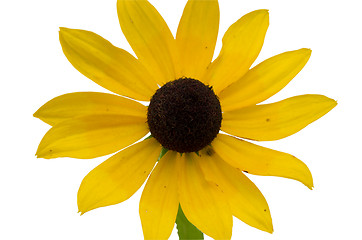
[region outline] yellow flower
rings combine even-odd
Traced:
[[[298,180],[311,189],[313,185],[311,173],[305,164],[291,155],[258,146],[240,138],[262,141],[277,140],[295,133],[324,115],[336,105],[335,101],[321,95],[305,95],[293,97],[274,103],[257,105],[282,89],[305,65],[312,52],[307,48],[283,53],[266,60],[249,70],[261,50],[269,22],[267,10],[257,10],[242,17],[228,29],[223,38],[223,45],[219,56],[212,62],[219,24],[219,9],[217,0],[203,1],[189,0],[183,13],[175,38],[155,8],[147,0],[117,0],[119,21],[123,32],[138,58],[115,46],[96,34],[88,31],[60,28],[60,41],[65,55],[74,67],[96,83],[118,95],[90,92],[81,92],[62,95],[46,103],[34,115],[52,126],[42,140],[37,151],[37,156],[43,158],[67,157],[87,159],[118,152],[89,173],[82,182],[78,194],[78,207],[82,214],[93,209],[119,203],[128,199],[138,190],[151,173],[143,191],[140,203],[140,215],[145,239],[168,239],[174,226],[179,204],[188,220],[204,233],[216,239],[231,239],[233,215],[253,227],[269,232],[273,231],[272,222],[267,202],[256,186],[242,172],[258,175],[277,176]],[[130,146],[149,132],[154,136]],[[130,99],[152,102],[148,107]],[[170,150],[159,160],[163,146]],[[219,133],[219,129],[229,134]]]

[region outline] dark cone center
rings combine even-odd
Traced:
[[[217,135],[221,127],[222,115],[220,103],[217,97],[211,87],[205,85],[197,80],[189,78],[181,78],[167,83],[156,91],[151,100],[148,109],[147,118],[150,131],[153,137],[155,137],[164,148],[182,153],[187,152],[196,152],[210,144]]]

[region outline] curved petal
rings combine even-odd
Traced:
[[[85,115],[117,114],[145,118],[147,113],[147,107],[135,101],[115,95],[105,93],[91,92],[77,92],[62,95],[50,100],[34,113],[34,116],[53,126],[65,120]]]
[[[223,45],[219,57],[210,65],[205,77],[204,81],[213,87],[216,95],[229,85],[243,76],[248,70],[259,54],[263,44],[265,35],[269,24],[269,15],[267,10],[257,10],[245,15],[241,18],[228,29],[223,38]]]
[[[68,157],[86,159],[93,158],[113,153],[133,143],[146,135],[149,130],[145,118],[120,115],[88,115],[64,121],[51,128],[44,136],[39,145],[36,155],[41,158],[47,158]]]
[[[96,208],[116,204],[126,200],[132,196],[142,185],[150,173],[156,162],[161,149],[161,147],[155,139],[151,138],[131,146],[109,158],[90,172],[87,175],[83,180],[78,191],[78,204],[79,212],[84,213]]]
[[[224,112],[221,130],[236,136],[249,139],[265,141],[272,140],[277,140],[291,135],[297,132],[324,115],[337,105],[336,101],[321,95],[311,95],[303,95],[289,98],[282,101],[270,104],[252,106],[236,110]]]
[[[211,183],[206,181],[198,163],[195,160],[190,153],[184,153],[178,160],[180,163],[180,178],[179,185],[180,201],[181,207],[187,219],[202,232],[215,239],[230,239],[232,232],[232,215],[224,195],[216,185],[215,183]]]
[[[250,143],[227,135],[219,134],[216,139],[212,142],[212,146],[215,152],[225,161],[234,167],[240,170],[245,171],[251,174],[267,176],[275,176],[293,179],[299,181],[311,189],[313,188],[313,181],[312,176],[307,166],[301,161],[295,157],[289,154],[273,150]]]
[[[219,25],[219,6],[217,0],[202,1],[194,0],[189,0],[184,10],[178,29],[176,37],[176,41],[180,54],[181,75],[183,76],[201,80],[208,66],[211,62],[213,56],[217,38]]]
[[[264,231],[271,233],[273,232],[272,220],[270,215],[270,211],[267,203],[264,197],[257,187],[240,171],[223,161],[213,149],[212,147],[207,147],[200,151],[198,161],[203,172],[206,180],[216,183],[223,191],[230,206],[233,215],[249,225]]]
[[[164,20],[154,7],[147,0],[135,0],[131,1],[127,0],[118,0],[117,5],[119,21],[122,30],[126,38],[139,59],[149,71],[159,84],[162,85],[169,81],[175,80],[176,76],[174,66],[174,55],[177,54],[175,40],[172,34]]]
[[[303,49],[283,53],[268,59],[258,65],[249,71],[240,79],[229,86],[220,93],[219,96],[223,111],[227,111],[257,104],[267,99],[272,96],[283,88],[300,72],[310,58],[311,53],[310,49],[303,48]]]
[[[159,161],[147,182],[141,197],[139,210],[145,239],[163,239],[167,240],[172,232],[175,222],[178,210],[179,203],[177,182],[178,180],[178,166],[176,156],[177,152],[172,151],[168,151]]]
[[[125,51],[114,46],[108,41],[96,34],[88,31],[64,28],[60,28],[59,37],[62,48],[65,55],[73,66],[81,73],[101,86],[115,93],[133,98],[139,100],[149,101],[151,97],[158,88],[156,82],[142,65],[132,55]]]

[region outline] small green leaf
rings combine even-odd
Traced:
[[[162,149],[160,153],[159,157],[157,161],[159,161],[167,152],[169,150],[163,147],[162,148]]]
[[[149,136],[144,139],[146,140],[154,137],[151,135],[149,135]]]
[[[179,239],[182,240],[200,240],[204,239],[204,237],[203,233],[199,230],[191,223],[188,220],[184,214],[182,210],[180,204],[179,207],[177,216],[176,221],[178,231]]]

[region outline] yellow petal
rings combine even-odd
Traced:
[[[202,1],[194,0],[189,0],[185,8],[177,31],[176,40],[180,53],[181,76],[183,76],[201,80],[206,70],[207,66],[211,63],[214,52],[219,26],[219,6],[217,0]]]
[[[139,100],[149,101],[151,97],[158,88],[156,82],[138,60],[127,52],[114,46],[108,41],[96,34],[88,31],[73,29],[61,28],[59,36],[63,51],[65,55],[73,66],[80,72],[101,86],[115,93],[133,98]]]
[[[213,148],[209,146],[200,151],[198,161],[205,176],[206,180],[216,183],[223,191],[230,206],[233,215],[249,225],[264,231],[272,233],[273,231],[272,221],[268,205],[264,197],[257,187],[240,171],[223,161],[213,149]]]
[[[34,116],[53,126],[65,120],[85,115],[117,114],[145,118],[147,113],[147,108],[143,105],[135,101],[111,94],[94,92],[78,92],[61,95],[51,100],[42,106],[34,115]]]
[[[241,18],[228,29],[223,38],[223,45],[219,57],[209,66],[209,70],[205,76],[205,82],[213,86],[216,95],[226,87],[240,78],[248,71],[250,67],[257,57],[263,45],[264,39],[269,23],[269,15],[267,10],[257,10],[245,15]]]
[[[257,104],[269,98],[286,86],[303,68],[309,59],[312,51],[304,48],[299,50],[287,52],[278,55],[268,59],[258,65],[249,71],[240,79],[232,84],[221,92],[219,96],[223,111],[227,111],[243,107]]]
[[[140,188],[148,176],[156,162],[161,150],[161,147],[155,139],[151,138],[131,146],[128,148],[114,155],[91,171],[83,180],[78,192],[78,204],[79,212],[84,213],[96,208],[107,206],[119,203],[128,199]]]
[[[223,113],[223,120],[221,130],[234,135],[244,138],[264,141],[281,139],[297,132],[324,115],[337,105],[336,101],[321,95],[308,94],[289,98],[282,101],[270,104],[259,105],[243,108],[237,110],[229,111]]]
[[[71,119],[60,123],[51,128],[45,135],[39,145],[36,155],[41,158],[47,158],[68,157],[85,159],[98,157],[115,152],[133,143],[143,137],[149,131],[145,118],[112,114],[114,115],[89,115]]]
[[[120,25],[125,36],[134,51],[140,60],[160,85],[162,85],[169,81],[175,80],[176,76],[174,66],[174,54],[176,54],[176,47],[175,40],[167,25],[161,16],[153,6],[147,0],[118,0],[117,4],[118,14]]]
[[[250,143],[236,138],[221,134],[219,134],[216,139],[212,142],[212,146],[215,152],[225,161],[237,169],[245,171],[251,174],[267,176],[275,176],[293,179],[299,181],[311,189],[313,188],[313,181],[312,176],[307,166],[301,161],[295,157],[289,154],[273,150]]]
[[[198,163],[195,160],[191,153],[185,153],[177,160],[181,162],[180,173],[179,190],[181,207],[187,219],[202,232],[215,239],[230,239],[232,232],[232,215],[224,195],[216,185],[215,183],[211,183],[206,181]]]
[[[167,240],[172,232],[175,222],[178,210],[179,203],[177,182],[178,180],[178,166],[176,156],[177,153],[173,151],[168,151],[159,161],[148,180],[141,197],[139,210],[145,239],[156,239],[160,240],[163,239]]]

